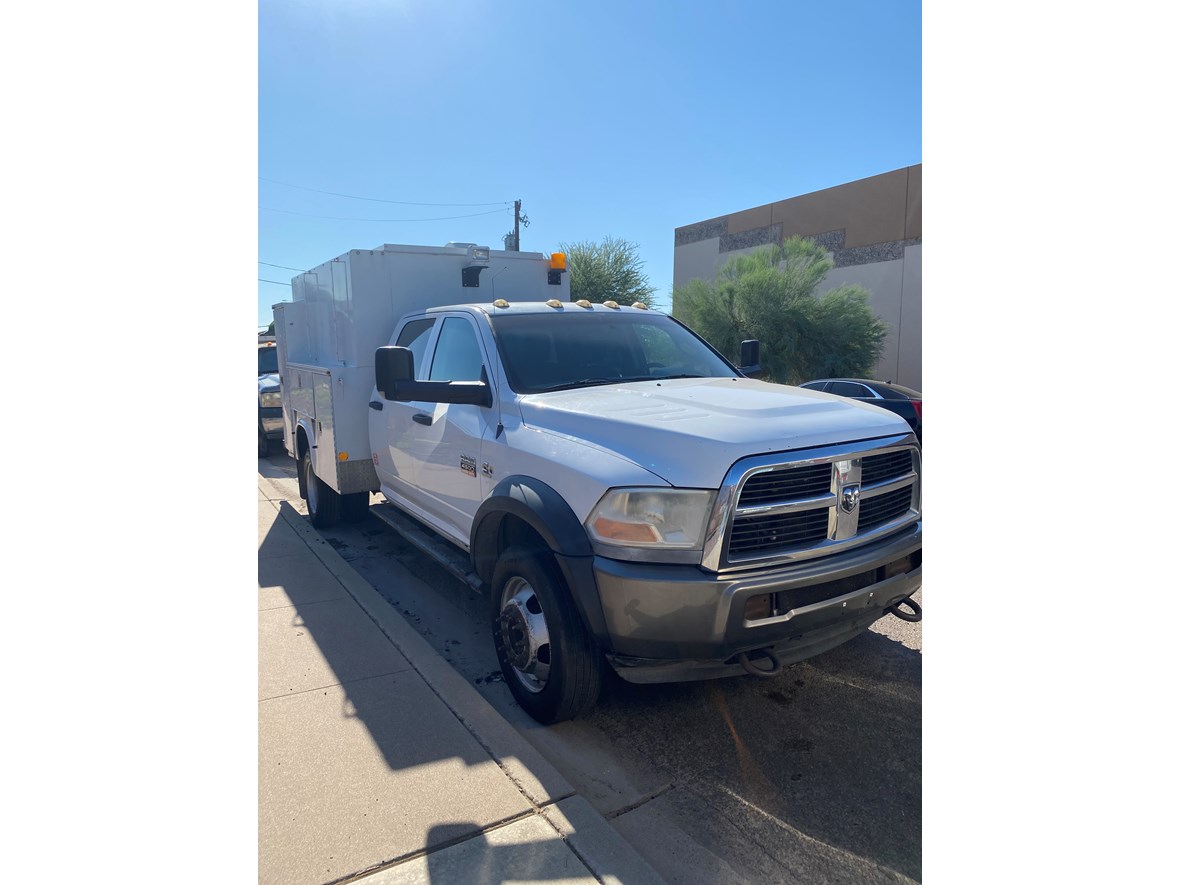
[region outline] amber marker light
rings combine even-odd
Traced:
[[[603,516],[598,516],[594,522],[594,529],[601,538],[615,541],[647,543],[658,543],[661,539],[653,526],[639,523],[619,521]]]
[[[337,457],[339,461],[343,462],[348,460],[349,456],[347,452],[340,452]]]
[[[566,256],[564,253],[556,252],[551,254],[550,259],[550,270],[563,271],[567,270],[566,260]]]

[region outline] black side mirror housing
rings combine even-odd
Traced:
[[[739,371],[747,377],[756,378],[764,373],[759,361],[760,351],[760,342],[755,338],[742,341],[740,349],[740,364]]]
[[[415,381],[413,352],[406,347],[386,346],[377,349],[375,353],[375,386],[384,399],[398,401],[470,404],[488,407],[492,404],[491,388],[485,381]]]
[[[397,400],[395,393],[398,382],[414,381],[414,359],[413,352],[407,348],[394,346],[382,346],[375,353],[375,366],[376,388],[386,400]]]

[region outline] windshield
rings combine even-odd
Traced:
[[[278,373],[278,356],[276,347],[260,347],[258,351],[258,375],[274,373]]]
[[[690,330],[663,314],[572,311],[568,309],[549,313],[498,314],[490,318],[511,388],[519,393],[532,393],[625,381],[649,381],[667,378],[700,377],[735,377],[736,371]]]

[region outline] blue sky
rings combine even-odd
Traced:
[[[482,0],[306,3],[262,1],[258,21],[258,177],[258,277],[287,284],[294,273],[353,249],[395,243],[440,245],[452,239],[500,247],[512,225],[511,202],[519,198],[531,224],[522,230],[522,250],[550,252],[567,243],[613,236],[635,242],[660,304],[670,303],[675,227],[921,162],[921,8],[919,3],[682,2],[494,3]],[[258,282],[258,323],[269,323],[273,302],[290,299],[289,286]]]

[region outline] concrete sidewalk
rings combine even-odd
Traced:
[[[580,882],[659,883],[663,881],[614,828],[367,583],[318,535],[277,484],[259,475],[259,880],[262,885],[317,885],[361,878],[374,885],[421,883]]]

